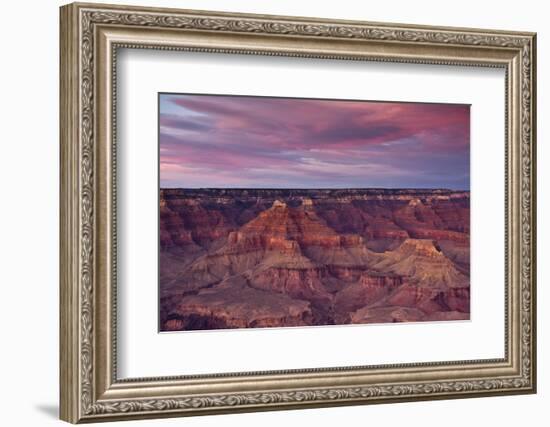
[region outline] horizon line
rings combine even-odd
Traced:
[[[296,188],[276,187],[158,187],[162,190],[301,190],[375,190],[420,190],[443,191],[471,192],[469,189],[454,189],[438,187],[340,187],[307,187],[302,188],[294,187]]]

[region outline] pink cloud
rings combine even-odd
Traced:
[[[463,105],[321,100],[277,98],[189,95],[167,95],[161,99],[160,126],[161,164],[175,164],[202,167],[231,181],[236,180],[261,182],[262,178],[250,171],[263,167],[273,170],[293,169],[303,171],[303,179],[287,185],[309,185],[317,180],[332,178],[345,187],[344,177],[350,175],[338,170],[346,165],[360,175],[353,183],[376,180],[380,170],[407,170],[408,175],[416,173],[422,185],[439,186],[452,181],[455,186],[469,185],[469,106]],[[325,176],[321,168],[308,169],[304,160],[312,158],[327,166]],[[177,183],[179,178],[175,175],[165,180],[161,167],[161,181]],[[211,177],[205,176],[203,182],[208,183]],[[182,171],[181,182],[186,181]],[[428,180],[433,175],[433,183]]]

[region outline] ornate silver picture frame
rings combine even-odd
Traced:
[[[61,147],[60,262],[60,418],[71,423],[299,408],[530,393],[536,392],[536,192],[535,149],[536,37],[534,33],[345,21],[76,3],[61,7],[60,122]],[[117,266],[116,199],[117,53],[122,49],[142,49],[273,56],[455,66],[494,67],[503,69],[506,77],[501,97],[505,98],[505,177],[505,205],[504,254],[505,263],[504,358],[351,366],[196,375],[122,379],[117,374]]]

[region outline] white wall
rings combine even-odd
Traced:
[[[2,205],[0,212],[0,285],[6,293],[0,299],[2,352],[0,352],[0,391],[2,425],[44,426],[57,424],[58,378],[58,176],[58,6],[62,3],[56,0],[5,2],[2,6],[2,59],[0,85],[1,122],[0,127],[0,186]],[[550,342],[545,326],[550,320],[550,294],[546,287],[550,270],[545,260],[550,252],[550,243],[542,237],[550,235],[550,196],[546,189],[550,176],[546,165],[550,160],[550,151],[544,142],[549,138],[549,128],[541,118],[550,116],[550,103],[546,76],[550,75],[550,34],[543,2],[532,0],[487,2],[464,0],[460,2],[416,1],[361,2],[354,0],[322,1],[276,0],[268,1],[224,0],[132,1],[136,4],[188,8],[426,24],[538,31],[538,46],[539,188],[539,224],[538,228],[539,254],[539,394],[534,395],[293,411],[273,412],[152,421],[129,422],[123,425],[163,425],[214,426],[219,424],[246,426],[307,425],[326,426],[351,424],[433,426],[444,423],[447,427],[480,425],[484,421],[500,426],[525,425],[544,426],[550,403],[550,378],[547,367],[550,351]]]

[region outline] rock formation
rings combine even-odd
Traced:
[[[437,320],[461,320],[469,318],[470,293],[469,280],[469,193],[444,190],[311,190],[163,189],[160,195],[160,294],[161,330],[209,329]]]

